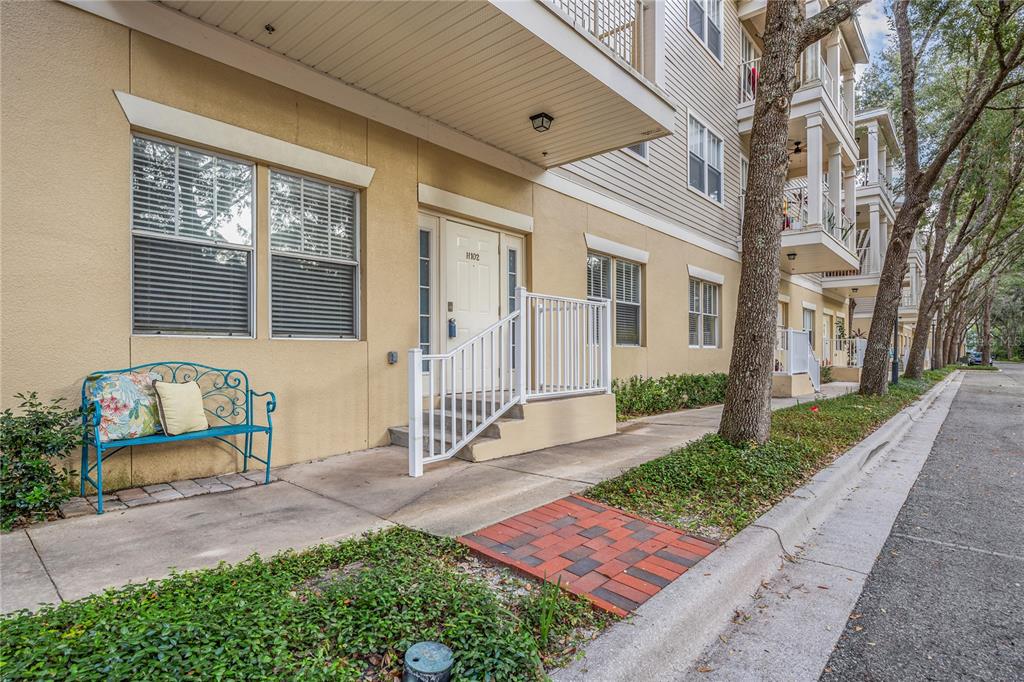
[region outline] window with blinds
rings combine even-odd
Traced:
[[[641,266],[635,263],[589,252],[587,259],[587,297],[591,300],[613,300],[613,310],[615,341],[616,345],[641,345]],[[614,293],[612,278],[613,265],[614,267]]]
[[[690,347],[699,348],[706,347],[715,348],[720,345],[720,285],[692,278],[689,281],[689,297],[688,343]]]
[[[689,28],[700,41],[716,59],[722,60],[722,0],[689,0],[688,19]]]
[[[281,338],[358,338],[359,262],[358,221],[358,194],[349,189],[298,175],[272,170],[270,174],[271,336]]]
[[[635,263],[620,260],[616,260],[615,305],[615,321],[616,343],[620,345],[640,345],[641,327],[641,321],[640,266]]]
[[[254,221],[253,205],[255,172],[253,164],[169,142],[135,134],[132,138],[131,206],[132,258],[132,325],[135,334],[252,335],[253,245]]]

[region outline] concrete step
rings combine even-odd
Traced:
[[[392,445],[396,445],[402,447],[408,447],[409,443],[409,430],[408,426],[388,427],[389,434]],[[474,438],[471,443],[496,441],[500,439],[500,435],[495,436],[487,435],[486,428],[485,431]],[[435,452],[441,443],[439,431],[435,429],[434,439],[435,447]],[[425,434],[424,439],[426,448],[426,441],[429,436]]]

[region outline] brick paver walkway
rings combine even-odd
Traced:
[[[482,555],[535,577],[555,582],[572,592],[586,597],[600,607],[619,615],[627,615],[715,549],[717,545],[666,525],[637,517],[620,510],[577,496],[569,496],[518,515],[459,538],[461,542]]]

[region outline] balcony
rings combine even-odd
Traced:
[[[661,91],[642,76],[642,4],[637,0],[498,0],[395,2],[328,1],[285,3],[260,3],[235,0],[214,3],[167,0],[163,2],[113,3],[114,20],[172,42],[191,35],[189,45],[204,46],[224,61],[246,70],[244,55],[264,57],[268,51],[283,58],[279,70],[305,82],[316,79],[321,92],[335,92],[329,78],[348,86],[328,101],[358,100],[367,107],[400,111],[429,139],[432,122],[462,134],[465,145],[478,141],[544,168],[552,167],[672,133],[675,109]],[[534,131],[529,117],[545,111],[555,119],[547,132]]]
[[[858,159],[857,163],[856,178],[856,183],[858,190],[858,197],[863,194],[866,197],[870,196],[873,190],[877,190],[890,204],[894,204],[897,194],[892,178],[888,176],[886,172],[880,168],[878,171],[878,178],[877,182],[872,182],[870,178],[868,159]]]
[[[805,187],[792,187],[785,190],[782,211],[782,269],[791,274],[816,273],[854,269],[860,267],[855,251],[855,230],[852,221],[832,202],[827,186],[819,199],[821,207],[822,223],[816,224],[809,223],[812,198]]]
[[[902,293],[898,310],[899,319],[904,322],[916,320],[918,315],[919,295],[914,294],[910,288],[905,288]]]
[[[873,296],[877,294],[880,276],[880,264],[875,262],[875,258],[865,236],[867,231],[861,230],[858,237],[857,255],[859,266],[855,268],[827,271],[823,273],[822,287],[834,291],[846,297],[865,296]]]

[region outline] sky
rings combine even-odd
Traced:
[[[859,21],[869,49],[872,60],[876,59],[882,52],[886,44],[890,31],[887,17],[884,10],[885,0],[873,0],[859,10]],[[867,65],[857,65],[857,78],[861,76]]]

